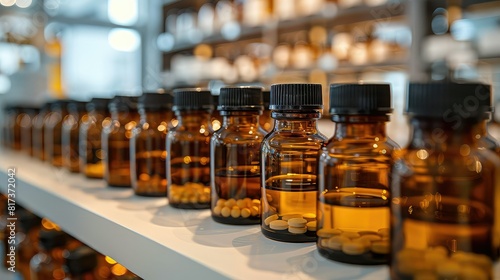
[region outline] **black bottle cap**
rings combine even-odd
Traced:
[[[335,115],[374,115],[387,114],[392,112],[391,105],[390,84],[332,84],[330,87],[330,114]]]
[[[97,266],[97,253],[93,250],[87,246],[83,245],[75,249],[64,252],[65,266],[66,271],[70,273],[73,276],[81,275],[94,270]]]
[[[84,111],[85,111],[86,106],[87,102],[79,101],[70,101],[67,106],[68,111],[78,113]]]
[[[230,111],[234,110],[239,111],[263,111],[262,98],[262,89],[259,87],[224,87],[220,89],[219,103],[217,107],[218,111],[223,111],[227,110]]]
[[[406,113],[412,116],[418,116],[436,118],[452,118],[451,114],[456,115],[463,119],[483,117],[486,112],[492,112],[491,101],[491,93],[490,86],[485,84],[474,83],[435,82],[437,83],[410,83],[409,88],[407,102]]]
[[[108,106],[111,100],[107,98],[93,98],[91,101],[86,104],[86,107],[87,111],[100,110],[104,110],[104,111],[108,110]]]
[[[269,109],[274,110],[302,110],[319,109],[323,108],[322,97],[322,88],[321,84],[275,84],[271,86],[270,95],[270,102]]]
[[[62,247],[66,245],[67,239],[67,234],[61,231],[55,230],[51,230],[41,229],[39,235],[39,244],[42,249],[46,250],[50,250],[58,247]]]
[[[213,102],[213,98],[210,91],[206,89],[196,88],[182,88],[174,90],[174,105],[172,109],[175,111],[190,110],[210,110],[210,111],[214,109]]]
[[[169,93],[150,92],[146,92],[141,96],[139,97],[139,101],[138,108],[141,109],[149,109],[158,110],[162,109],[169,110],[172,108],[173,100],[173,96]]]
[[[136,96],[124,96],[116,95],[110,102],[108,106],[109,110],[112,111],[126,112],[132,110],[137,110],[138,102],[138,97]]]
[[[27,210],[23,209],[17,211],[17,217],[20,223],[20,227],[23,232],[27,233],[32,229],[36,227],[41,225],[41,218],[40,218],[34,214]]]

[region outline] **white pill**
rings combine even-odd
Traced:
[[[231,216],[234,218],[238,218],[240,216],[241,212],[240,208],[236,206],[233,206],[232,210],[231,211]]]
[[[383,239],[378,235],[374,234],[368,234],[366,235],[360,235],[362,236],[358,238],[361,240],[365,240],[370,242],[379,241]]]
[[[245,208],[247,205],[247,204],[244,200],[240,199],[236,201],[236,206],[238,206],[241,210],[241,208]]]
[[[292,218],[288,220],[288,224],[293,227],[299,227],[301,228],[306,226],[307,222],[308,221],[302,218]]]
[[[316,214],[314,213],[306,213],[302,215],[302,218],[306,219],[309,223],[311,221],[315,221],[316,219]]]
[[[460,272],[460,266],[458,262],[451,260],[447,260],[443,262],[436,266],[436,271],[439,276],[445,278],[453,278],[458,276]]]
[[[350,239],[344,237],[338,236],[334,236],[328,239],[327,247],[331,249],[338,250],[342,250],[342,245],[347,242],[350,242]]]
[[[315,221],[309,221],[306,225],[308,231],[316,231],[317,229],[317,222]]]
[[[272,220],[269,225],[271,229],[278,230],[286,230],[288,227],[288,223],[286,221],[278,220]]]
[[[319,241],[319,243],[320,247],[327,248],[328,248],[328,238],[321,238],[320,236]]]
[[[351,239],[358,238],[360,237],[360,234],[356,232],[348,231],[343,231],[345,232],[341,233],[341,236]]]
[[[252,200],[249,198],[247,197],[243,199],[246,206],[244,207],[251,208],[252,204]]]
[[[226,206],[228,207],[231,208],[236,205],[236,200],[233,198],[228,199],[225,203],[225,207]]]
[[[382,236],[382,237],[386,237],[389,236],[390,232],[389,228],[382,228],[378,230],[378,234]]]
[[[288,226],[288,230],[290,233],[297,234],[302,234],[306,232],[307,230],[308,229],[304,226],[305,227],[294,227],[290,226],[289,228]]]
[[[287,214],[282,216],[282,220],[287,221],[293,218],[300,218],[303,216],[300,214]]]
[[[258,207],[254,206],[253,205],[250,209],[252,217],[253,216],[257,216],[259,215],[259,211]]]
[[[225,206],[225,204],[226,200],[224,199],[218,199],[216,203],[216,206],[220,206],[221,207]]]
[[[268,217],[264,220],[264,224],[268,226],[269,226],[269,224],[273,221],[277,220],[278,219],[278,215],[277,214],[273,214],[275,215],[272,215]],[[283,222],[287,223],[284,221],[283,221]]]
[[[231,209],[228,207],[223,207],[221,211],[221,215],[224,217],[229,217],[231,214]]]
[[[349,255],[358,255],[362,254],[366,252],[366,247],[363,243],[355,241],[349,241],[351,242],[346,242],[342,244],[342,252]]]
[[[324,228],[317,230],[317,236],[319,237],[328,238],[334,236],[339,235],[343,232],[339,229]]]
[[[213,209],[213,213],[216,215],[220,215],[221,213],[222,207],[218,206],[215,206]]]
[[[255,206],[260,207],[261,203],[260,200],[256,199],[253,199],[252,201],[252,205]]]
[[[369,248],[371,246],[371,242],[369,240],[365,239],[361,239],[361,237],[359,238],[355,238],[350,241],[355,242],[362,244],[365,248]]]
[[[248,218],[251,214],[251,212],[249,208],[245,208],[241,209],[241,217],[244,218]]]
[[[391,249],[390,244],[388,241],[376,241],[372,243],[370,247],[371,251],[378,254],[389,254]]]

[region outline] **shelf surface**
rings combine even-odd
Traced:
[[[232,226],[215,223],[211,218],[209,210],[179,210],[168,206],[166,198],[146,198],[134,196],[131,189],[114,189],[107,187],[102,180],[89,180],[78,174],[72,174],[18,153],[6,151],[0,151],[2,155],[0,159],[0,190],[5,194],[7,189],[7,168],[16,168],[16,202],[44,217],[51,219],[60,225],[62,229],[104,254],[109,255],[145,279],[192,279],[197,276],[207,279],[388,279],[388,266],[360,266],[343,264],[327,260],[319,255],[314,243],[283,243],[270,240],[263,236],[258,225],[250,226]],[[496,272],[500,276],[500,267],[497,263]]]

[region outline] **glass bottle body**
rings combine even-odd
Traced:
[[[392,279],[404,279],[415,277],[422,271],[441,277],[452,277],[472,272],[481,279],[493,279],[492,260],[497,258],[500,239],[498,208],[498,194],[500,167],[500,161],[494,153],[488,150],[478,148],[478,141],[475,131],[479,123],[472,120],[464,120],[462,126],[453,130],[446,122],[423,118],[415,118],[411,121],[413,132],[412,140],[394,165],[392,176],[391,229],[392,248],[391,275]],[[452,268],[447,276],[438,264],[443,263]]]
[[[392,164],[392,153],[397,148],[397,144],[387,137],[385,131],[385,122],[389,120],[387,116],[372,116],[350,115],[350,116],[337,116],[334,136],[329,140],[324,149],[320,152],[318,166],[318,188],[319,192],[317,213],[318,217],[318,239],[317,244],[320,254],[330,259],[342,262],[358,264],[382,264],[388,262],[390,247],[388,238],[390,214],[389,198],[390,182],[390,172]]]
[[[88,121],[88,117],[82,112],[71,112],[65,119],[62,126],[62,152],[63,166],[71,172],[76,173],[80,172],[80,167],[79,152],[80,143],[79,134],[81,121],[82,122]]]
[[[30,270],[31,280],[45,280],[64,279],[66,275],[63,268],[64,261],[63,256],[63,248],[55,248],[50,250],[42,250],[33,257],[30,262]]]
[[[171,118],[172,114],[170,110],[151,111],[141,112],[141,120],[139,126],[133,130],[133,135],[130,146],[131,166],[131,183],[134,190],[135,194],[143,196],[167,196],[166,158],[167,154],[166,145],[166,137],[168,130],[168,122]]]
[[[33,156],[43,161],[45,160],[45,120],[49,117],[51,113],[49,108],[45,106],[40,112],[34,119],[33,124],[32,140],[33,152]]]
[[[102,135],[102,145],[105,156],[105,171],[104,178],[108,185],[112,187],[131,187],[130,160],[130,139],[132,136],[132,130],[136,127],[139,120],[139,113],[133,109],[126,112],[111,112],[112,116],[112,121],[109,127],[105,128]]]
[[[266,237],[280,241],[293,242],[316,242],[316,223],[317,179],[317,165],[318,153],[327,138],[318,132],[316,120],[321,116],[318,111],[302,112],[279,112],[275,111],[271,114],[275,120],[274,130],[263,139],[261,151],[261,166],[262,174],[261,181],[263,185],[261,203],[261,230]]]
[[[177,126],[168,132],[166,146],[168,152],[167,159],[168,196],[170,205],[177,208],[196,209],[210,209],[210,139],[213,133],[210,120],[210,112],[201,110],[194,110],[192,111],[177,111],[176,114],[178,122]]]
[[[61,108],[52,112],[45,120],[44,130],[45,138],[44,145],[45,147],[44,152],[45,154],[44,159],[56,167],[62,167],[62,124],[64,120],[68,115],[66,108]]]
[[[30,109],[32,110],[28,110],[22,115],[20,126],[21,124],[21,150],[27,154],[31,156],[35,155],[34,154],[32,142],[33,137],[34,123],[34,118],[38,115],[39,111],[38,109]]]
[[[229,112],[224,116],[222,128],[215,133],[211,139],[210,155],[211,189],[211,200],[212,218],[218,222],[228,224],[260,224],[260,199],[261,195],[260,178],[260,151],[261,143],[266,133],[262,129],[259,124],[259,111],[243,111],[241,112]]]
[[[83,122],[80,128],[80,132],[79,139],[80,137],[79,155],[81,168],[81,172],[88,178],[102,179],[104,176],[104,156],[102,148],[101,137],[103,130],[111,125],[111,119],[108,112],[105,110],[94,110],[89,112],[87,121]]]

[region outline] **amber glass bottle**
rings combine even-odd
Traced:
[[[322,88],[320,84],[277,84],[271,86],[270,108],[275,122],[273,130],[264,138],[261,150],[262,189],[261,210],[262,219],[261,228],[264,235],[269,238],[280,241],[291,242],[316,242],[316,220],[317,184],[316,180],[318,152],[327,139],[317,130],[317,121],[321,116],[320,111],[322,107]]]
[[[65,279],[65,273],[63,269],[63,253],[67,240],[67,236],[64,232],[56,230],[51,230],[41,229],[39,235],[39,251],[30,261],[31,280],[44,280]]]
[[[478,147],[477,128],[482,125],[487,106],[481,105],[481,101],[490,98],[490,87],[482,84],[431,83],[427,84],[412,83],[409,87],[406,111],[410,118],[412,136],[409,145],[395,162],[392,175],[391,198],[391,226],[392,256],[390,264],[391,279],[419,279],[423,278],[454,279],[496,279],[500,275],[493,275],[492,262],[497,256],[497,250],[500,240],[498,209],[500,161],[494,152]]]
[[[51,102],[46,102],[42,107],[39,114],[34,118],[33,123],[32,142],[33,152],[33,156],[43,161],[45,160],[45,120],[50,116],[51,112]]]
[[[6,127],[6,141],[7,147],[13,150],[21,150],[21,136],[20,117],[22,113],[19,106],[10,105],[6,107],[5,123]]]
[[[45,153],[45,160],[51,164],[56,167],[62,167],[62,124],[64,120],[68,114],[67,108],[68,102],[67,100],[58,100],[51,104],[51,113],[45,120],[44,129],[45,139],[44,143],[45,147],[44,151]]]
[[[270,91],[268,90],[263,90],[262,92],[264,109],[262,114],[259,119],[260,124],[262,128],[268,132],[270,132],[273,128],[274,122],[272,118],[271,117],[271,110],[269,110],[270,95]]]
[[[20,130],[21,138],[21,150],[27,154],[33,156],[32,138],[33,130],[34,118],[39,114],[40,110],[40,106],[23,106],[23,113],[21,117],[20,122],[21,132]]]
[[[221,129],[215,132],[211,139],[210,156],[211,191],[212,196],[211,201],[212,218],[218,222],[228,224],[260,224],[260,199],[261,195],[260,184],[260,149],[261,143],[266,133],[259,125],[259,116],[262,112],[262,95],[261,88],[255,87],[227,87],[221,89],[219,98],[218,109],[223,117],[223,123]]]
[[[166,145],[167,155],[167,169],[168,191],[169,204],[174,207],[178,208],[193,209],[205,209],[210,208],[210,139],[213,133],[210,120],[210,116],[213,109],[213,102],[210,91],[197,88],[192,89],[180,89],[174,90],[174,104],[173,108],[179,124],[168,132]]]
[[[74,249],[65,251],[63,255],[64,255],[64,269],[66,273],[66,277],[65,280],[93,280],[100,279],[96,275],[95,270],[97,267],[98,260],[97,259],[97,253],[93,250],[87,246],[83,245]]]
[[[80,146],[79,137],[80,125],[82,121],[88,119],[83,117],[86,113],[85,108],[86,102],[72,101],[67,105],[68,113],[69,113],[66,117],[63,122],[62,129],[62,152],[63,166],[71,172],[76,173],[80,172],[79,148]]]
[[[317,244],[320,254],[330,259],[342,262],[358,264],[382,264],[388,262],[390,247],[388,238],[390,214],[389,200],[390,174],[392,163],[392,153],[398,147],[386,134],[386,122],[390,121],[388,115],[392,110],[389,84],[332,84],[330,88],[330,113],[335,124],[334,134],[320,153],[318,166],[318,187],[319,191],[317,212],[318,220],[317,234],[318,238]]]
[[[22,275],[24,279],[30,279],[30,261],[32,257],[38,253],[38,247],[39,233],[41,226],[41,219],[32,213],[24,209],[20,209],[18,213],[18,218],[20,229],[16,236],[18,254],[17,261],[17,268],[18,272]]]
[[[220,129],[222,125],[222,117],[218,109],[217,108],[219,101],[219,95],[212,95],[214,109],[211,114],[210,119],[213,131],[216,131]]]
[[[166,197],[167,193],[166,160],[167,153],[166,148],[166,137],[168,130],[168,123],[172,117],[172,106],[173,98],[171,94],[167,93],[144,93],[139,99],[139,103],[140,123],[133,131],[130,148],[131,174],[131,179],[132,187],[136,195],[147,196],[161,196]]]
[[[104,98],[94,98],[86,105],[87,113],[81,123],[79,136],[80,142],[79,150],[80,166],[81,172],[88,178],[102,179],[104,176],[104,157],[101,140],[102,131],[111,124],[111,117],[108,109],[109,101],[111,100]]]
[[[131,187],[130,162],[130,139],[132,136],[132,130],[136,127],[139,122],[139,116],[137,108],[138,97],[130,96],[115,96],[111,101],[109,105],[112,121],[111,125],[104,129],[102,135],[102,144],[105,162],[105,173],[104,178],[109,187]]]

